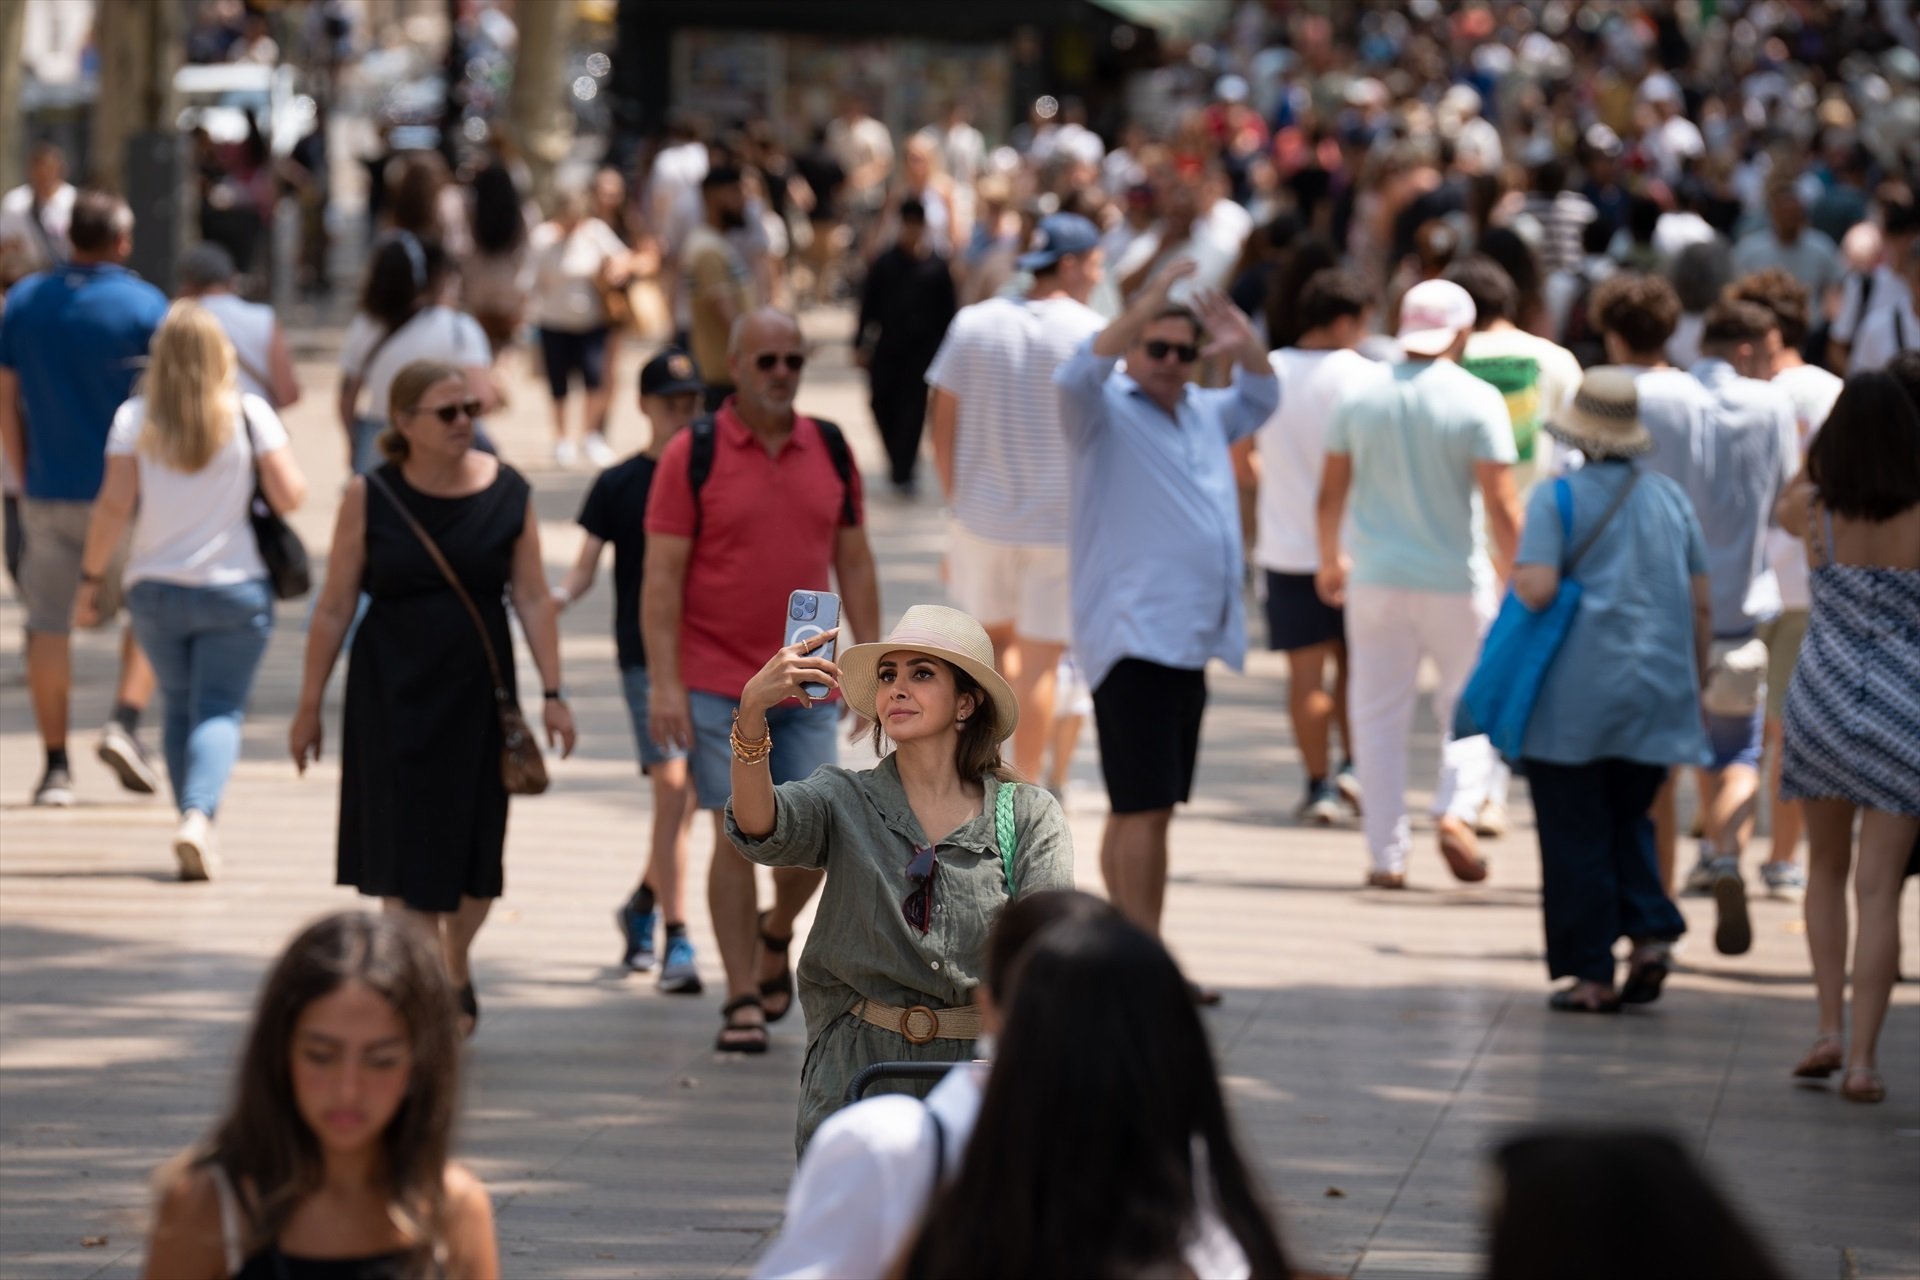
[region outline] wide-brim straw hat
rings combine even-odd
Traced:
[[[884,654],[908,651],[941,659],[966,672],[984,690],[992,705],[995,741],[1003,741],[1012,735],[1019,720],[1018,702],[1009,683],[995,670],[993,646],[983,627],[966,613],[945,606],[919,605],[909,608],[885,640],[853,646],[839,655],[843,693],[853,710],[876,720],[877,667]]]
[[[1591,458],[1636,456],[1651,451],[1654,442],[1640,419],[1634,373],[1619,366],[1601,366],[1587,371],[1573,399],[1563,408],[1551,414],[1544,425],[1550,435]]]

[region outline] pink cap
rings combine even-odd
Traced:
[[[1434,357],[1445,353],[1452,345],[1460,332],[1472,328],[1476,318],[1476,310],[1471,298],[1460,286],[1449,281],[1430,280],[1420,282],[1409,289],[1402,299],[1398,341],[1408,355]]]

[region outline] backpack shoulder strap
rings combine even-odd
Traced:
[[[850,528],[857,523],[853,492],[853,476],[854,464],[849,446],[840,428],[829,420],[813,418],[843,488],[843,498],[841,514],[842,524]]]
[[[1014,812],[1015,794],[1018,784],[1002,781],[997,789],[995,810],[996,837],[1000,850],[1006,886],[1009,898],[1016,896],[1016,887],[1013,868],[1017,850],[1017,833]]]
[[[694,534],[698,536],[702,525],[701,490],[711,474],[715,460],[717,436],[715,418],[711,415],[703,415],[694,422],[689,429],[691,433],[688,469],[688,477],[694,508]]]

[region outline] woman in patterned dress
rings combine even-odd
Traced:
[[[1786,700],[1782,796],[1805,800],[1811,861],[1804,914],[1819,1003],[1819,1037],[1793,1072],[1799,1078],[1823,1078],[1842,1070],[1841,1094],[1850,1101],[1876,1103],[1886,1096],[1875,1053],[1898,971],[1899,903],[1904,867],[1920,831],[1920,407],[1911,384],[1888,371],[1850,377],[1810,450],[1804,480],[1782,501],[1782,517],[1803,516],[1811,570],[1812,616]],[[1850,1041],[1843,1043],[1847,908],[1844,890],[1853,851],[1855,812],[1860,812],[1859,860],[1855,878],[1858,930],[1852,975],[1854,1014]]]

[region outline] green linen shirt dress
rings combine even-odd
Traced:
[[[928,843],[905,795],[891,755],[867,772],[825,765],[805,780],[775,787],[775,829],[761,840],[741,833],[729,802],[725,815],[728,835],[747,858],[764,866],[821,868],[828,872],[814,922],[795,973],[808,1036],[796,1135],[796,1150],[803,1152],[817,1126],[838,1107],[854,1074],[873,1062],[899,1060],[960,1062],[975,1057],[975,1042],[939,1039],[917,1046],[897,1032],[869,1025],[848,1012],[863,997],[903,1008],[921,1004],[935,1010],[968,1005],[983,973],[987,936],[1009,898],[993,814],[1001,781],[985,777],[982,813],[938,842],[931,925],[923,936],[903,916],[902,905],[915,887],[905,875],[915,848]],[[1068,825],[1056,801],[1041,787],[1021,784],[1015,791],[1014,883],[1017,894],[1073,887],[1072,850]],[[902,1084],[897,1091],[924,1095],[930,1085]]]

